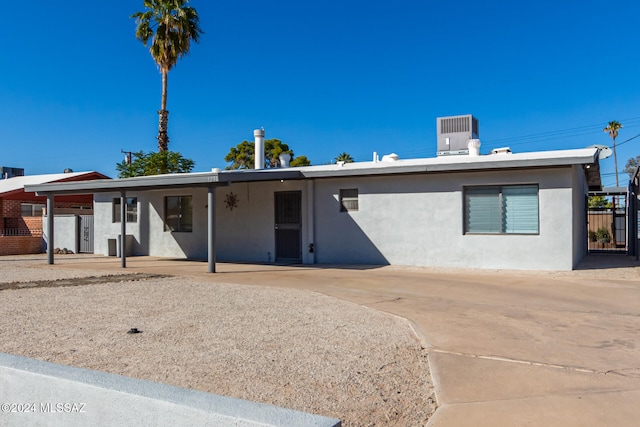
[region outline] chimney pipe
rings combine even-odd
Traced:
[[[264,169],[265,161],[265,155],[264,140],[265,132],[263,128],[254,130],[255,146],[255,168],[256,170],[260,169]]]

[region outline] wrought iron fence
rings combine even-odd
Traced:
[[[43,233],[41,229],[16,228],[5,228],[0,230],[0,236],[26,236],[41,237]]]

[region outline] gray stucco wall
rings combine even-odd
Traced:
[[[308,252],[310,237],[309,225],[314,220],[309,205],[308,181],[277,181],[275,182],[241,183],[233,184],[228,187],[222,187],[217,190],[216,216],[217,220],[217,256],[219,260],[236,261],[273,262],[275,258],[275,223],[274,194],[278,192],[300,191],[302,196],[301,205],[302,213],[301,246],[303,263],[314,263],[313,253]],[[232,209],[225,202],[232,192],[237,198],[237,206]]]
[[[134,255],[141,255],[201,259],[207,259],[207,190],[200,188],[186,188],[184,189],[127,193],[127,197],[137,197],[138,205],[138,221],[134,223],[130,222],[126,223],[126,233],[133,236],[133,247],[130,252]],[[95,232],[94,253],[108,255],[107,241],[116,237],[121,231],[121,222],[112,222],[112,207],[113,199],[120,196],[116,193],[96,194],[94,214],[95,220]],[[164,201],[166,196],[192,196],[193,210],[193,232],[172,232],[164,230]]]
[[[581,167],[573,166],[573,186],[575,190],[573,193],[573,245],[573,269],[577,266],[587,253],[588,249],[587,222],[587,204],[588,188],[584,171]]]
[[[71,250],[77,253],[79,249],[78,246],[78,216],[74,215],[54,215],[54,249],[57,248],[63,249],[64,248]],[[42,228],[44,241],[48,244],[49,240],[47,234],[47,217],[43,215],[43,224]]]
[[[362,263],[368,262],[425,266],[509,269],[571,269],[573,265],[573,203],[572,188],[574,173],[570,168],[482,173],[467,173],[355,178],[349,180],[329,179],[316,182],[316,259],[318,263]],[[500,184],[539,184],[540,235],[464,235],[463,230],[463,187],[470,185],[495,185]],[[359,188],[359,212],[339,212],[338,197],[340,188]]]
[[[585,253],[584,202],[586,187],[581,166],[557,168],[478,172],[333,178],[304,181],[238,183],[216,189],[217,260],[224,261],[273,262],[275,258],[274,193],[280,191],[302,191],[302,255],[304,263],[355,264],[384,264],[478,268],[564,270],[572,269]],[[133,235],[134,244],[133,254],[185,258],[205,259],[207,255],[207,190],[199,188],[126,194],[138,198],[138,223],[127,223],[127,234]],[[540,233],[536,235],[464,235],[463,188],[472,185],[505,185],[509,184],[537,184],[539,188],[539,209]],[[192,233],[174,233],[165,231],[163,221],[164,199],[168,195],[193,195],[194,226]],[[120,224],[111,222],[111,201],[117,194],[96,195],[95,213],[95,253],[107,254],[107,239],[120,233]],[[357,188],[359,193],[359,210],[355,212],[339,212],[339,190]],[[233,192],[238,204],[232,209],[224,202]],[[315,245],[313,254],[308,250],[311,243]]]

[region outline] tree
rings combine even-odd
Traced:
[[[612,202],[602,195],[597,195],[593,196],[589,196],[588,201],[588,205],[589,209],[602,209],[606,208],[607,209],[611,209],[613,206]]]
[[[616,139],[618,135],[619,130],[624,126],[615,120],[608,123],[608,126],[603,129],[603,131],[609,134],[613,141],[613,147],[614,161],[616,180],[616,187],[619,187],[618,174],[617,156],[616,149]]]
[[[290,161],[290,166],[293,167],[311,166],[311,161],[304,155],[296,157],[294,159]]]
[[[265,147],[265,168],[275,168],[280,167],[280,162],[279,158],[280,154],[286,153],[291,156],[290,166],[294,167],[299,166],[308,166],[312,163],[304,156],[294,157],[294,153],[287,144],[278,139],[268,139],[264,141]],[[229,152],[224,158],[225,162],[232,162],[226,168],[227,170],[244,169],[255,169],[255,142],[250,142],[245,140],[236,146],[231,148]]]
[[[139,152],[131,153],[133,158],[131,162],[124,160],[116,165],[116,169],[119,173],[118,178],[127,178],[139,176],[146,176],[163,174],[168,173],[172,174],[177,173],[186,173],[191,172],[196,163],[191,159],[184,158],[179,152],[165,151],[145,153],[141,151]]]
[[[347,163],[355,162],[351,155],[345,152],[340,153],[335,159],[336,162],[340,162],[341,161]]]
[[[188,5],[188,0],[143,0],[144,12],[136,12],[130,17],[136,19],[136,38],[149,48],[150,54],[157,65],[162,75],[162,90],[161,107],[159,111],[158,142],[158,151],[167,151],[169,138],[167,133],[168,125],[167,97],[168,79],[168,74],[179,59],[188,54],[192,40],[197,43],[201,34],[203,33],[199,25],[199,18],[196,10]]]
[[[623,171],[628,174],[630,179],[632,178],[635,173],[636,169],[640,166],[640,155],[639,155],[634,158],[630,158],[627,162]]]

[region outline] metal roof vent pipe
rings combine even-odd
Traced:
[[[265,161],[265,148],[264,141],[265,133],[264,128],[254,130],[255,146],[255,170],[264,169]]]
[[[290,167],[290,165],[291,155],[288,153],[283,153],[279,155],[280,165],[281,168],[286,168]]]
[[[468,142],[467,146],[469,151],[469,156],[479,156],[480,154],[480,149],[481,143],[479,139],[470,139]]]

